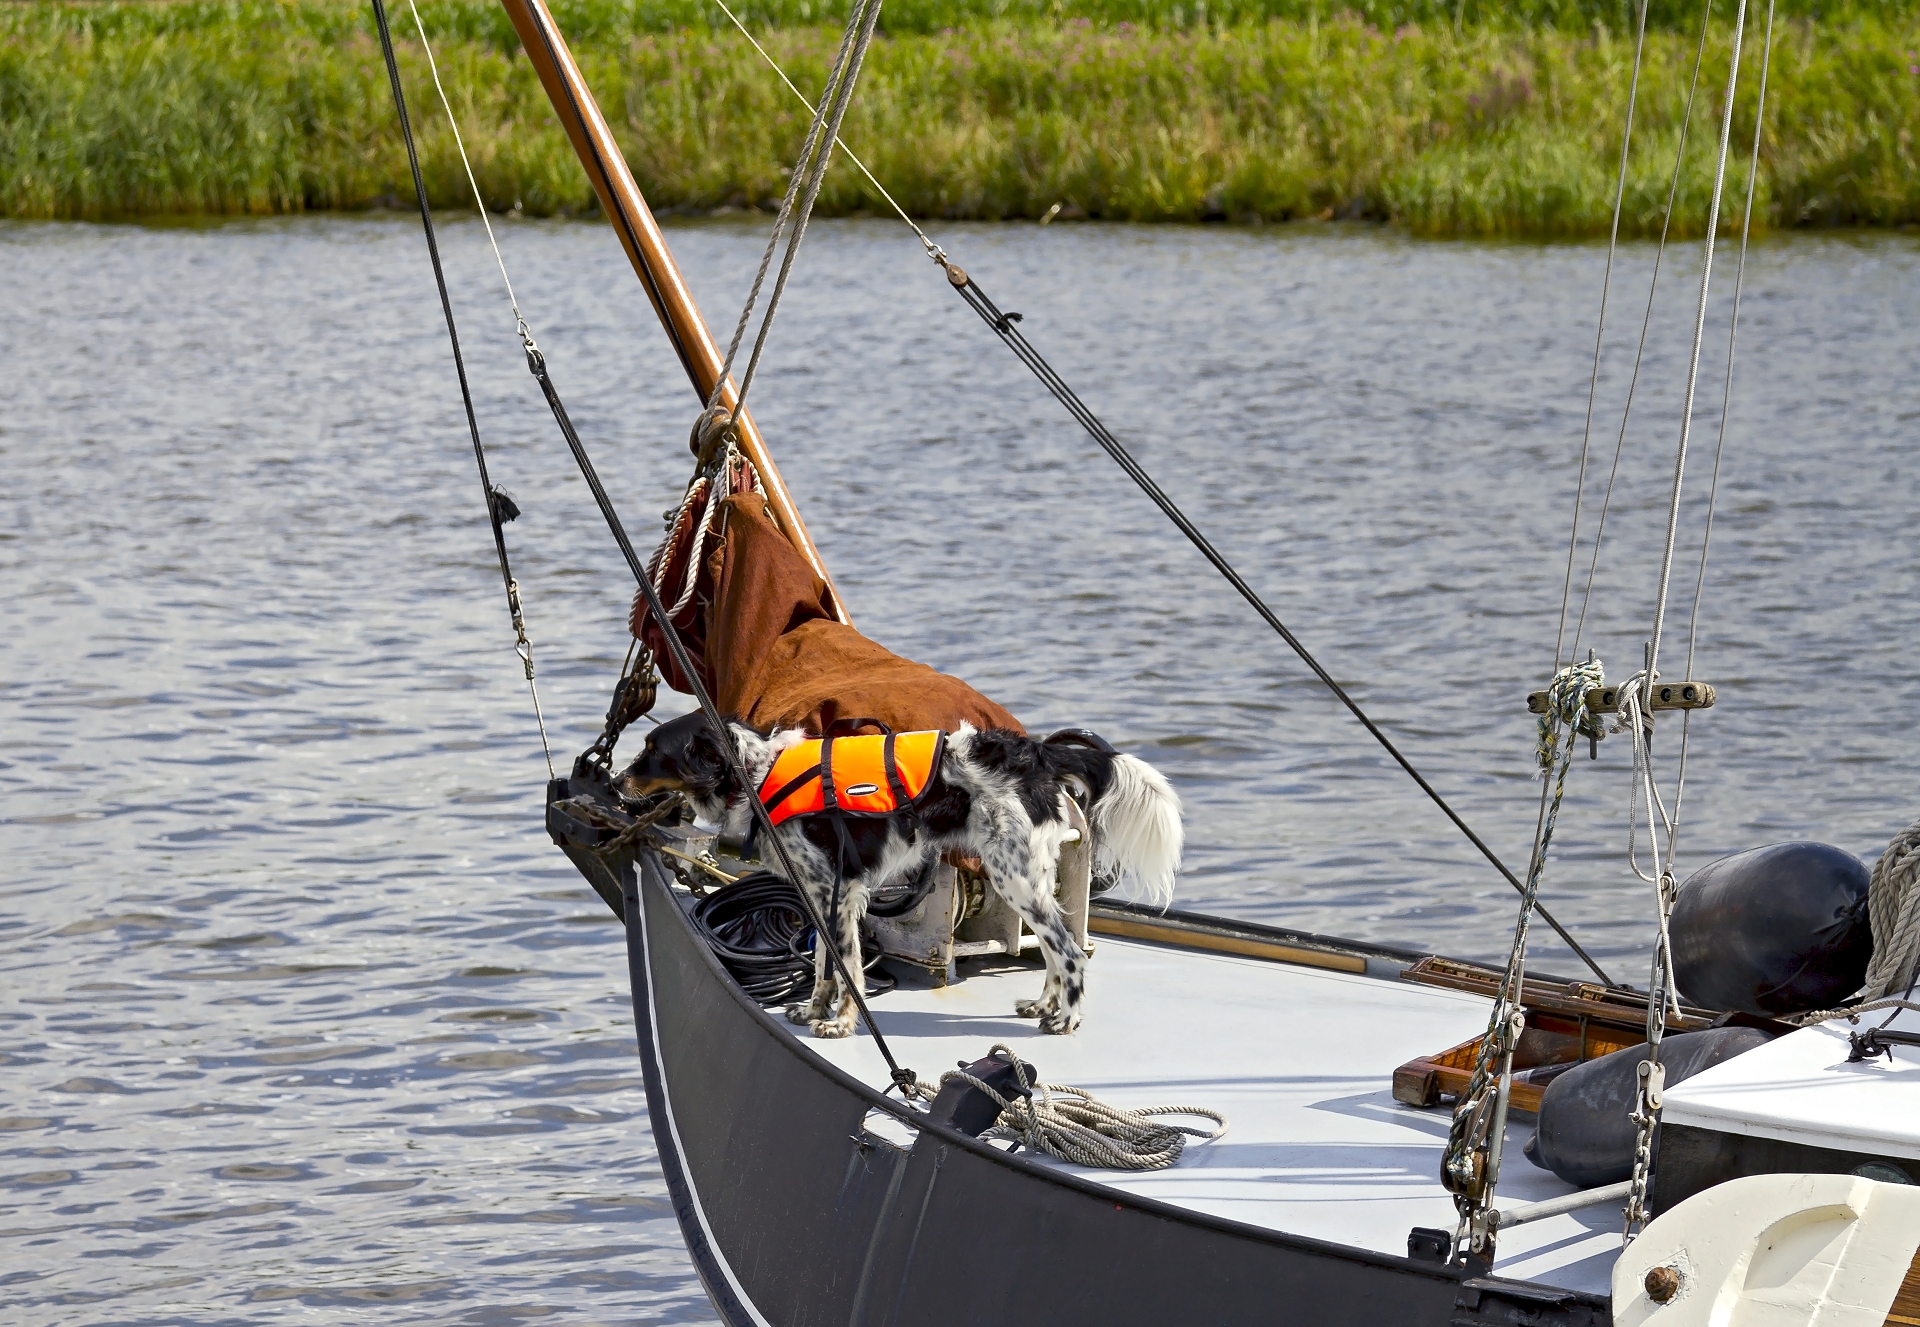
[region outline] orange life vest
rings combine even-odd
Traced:
[[[759,796],[775,826],[795,816],[834,811],[860,815],[887,816],[914,805],[930,784],[944,752],[944,731],[934,730],[897,734],[844,736],[803,741],[781,752],[760,787]]]

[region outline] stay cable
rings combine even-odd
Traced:
[[[526,631],[519,588],[512,572],[504,536],[504,524],[519,515],[509,497],[491,482],[423,178],[417,148],[407,110],[387,13],[383,0],[372,0],[374,12],[436,283],[449,337],[477,468],[482,487],[516,639],[515,650],[521,660],[530,692],[550,778],[555,775],[550,746],[538,697],[531,643]]]

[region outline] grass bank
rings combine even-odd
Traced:
[[[1483,17],[1458,0],[1374,5],[1379,17],[1425,19],[1387,29],[1356,15],[1317,17],[1302,0],[1215,0],[1211,11],[1162,0],[1069,0],[1011,10],[1006,0],[900,0],[871,56],[843,135],[910,210],[931,217],[1030,218],[1061,202],[1070,214],[1136,220],[1377,217],[1429,234],[1579,235],[1605,233],[1632,47],[1611,6],[1543,0]],[[98,217],[362,207],[411,194],[381,66],[362,4],[249,2],[232,4],[13,4],[0,14],[0,206],[14,217]],[[706,25],[694,0],[582,0],[560,7],[583,65],[649,197],[661,208],[765,207],[777,199],[805,117],[741,39]],[[1776,28],[1759,186],[1761,217],[1769,226],[1920,223],[1920,15],[1905,5],[1856,4],[1817,14],[1796,0]],[[543,213],[588,211],[592,194],[517,47],[480,0],[437,0],[422,6],[489,205]],[[1657,227],[1684,108],[1698,17],[1654,5],[1624,222],[1636,234]],[[1723,22],[1708,51],[1679,193],[1682,230],[1703,227],[1727,45]],[[838,35],[800,0],[761,0],[769,47],[803,87],[818,86]],[[467,191],[416,46],[401,52],[435,202],[461,207]],[[878,209],[853,171],[837,165],[820,200],[827,214]],[[1757,34],[1733,113],[1736,135],[1751,134]]]

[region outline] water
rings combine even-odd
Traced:
[[[0,399],[0,545],[9,615],[0,639],[0,966],[0,1304],[16,1323],[711,1321],[666,1204],[643,1111],[619,933],[539,827],[544,765],[510,642],[422,242],[404,217],[157,229],[14,225],[0,230],[12,309]],[[1228,554],[1511,864],[1521,865],[1536,804],[1523,695],[1549,674],[1603,249],[1428,244],[1366,229],[952,228],[946,241]],[[1038,728],[1085,723],[1163,766],[1191,808],[1186,906],[1485,958],[1503,951],[1513,895],[961,305],[894,227],[818,224],[777,328],[756,409],[860,625],[893,648],[967,677]],[[1870,856],[1915,815],[1911,437],[1920,414],[1920,245],[1887,236],[1772,240],[1755,251],[1696,672],[1719,685],[1722,705],[1694,723],[1681,866],[1762,841],[1814,835]],[[452,221],[444,237],[494,469],[527,511],[510,531],[559,757],[589,741],[622,650],[628,582],[514,347],[477,223]],[[679,491],[693,400],[604,226],[529,222],[504,229],[517,284],[577,421],[640,538]],[[1670,254],[1587,634],[1618,679],[1636,665],[1650,617],[1698,254]],[[1544,897],[1620,976],[1643,972],[1647,891],[1625,867],[1625,743],[1577,767]],[[1680,674],[1720,393],[1725,301],[1715,300],[1666,660]],[[678,227],[670,236],[710,314],[739,299],[762,237],[757,226]],[[1605,475],[1652,251],[1622,256],[1594,464]]]

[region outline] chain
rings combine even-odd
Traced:
[[[1587,707],[1588,694],[1604,685],[1604,665],[1589,653],[1589,660],[1559,670],[1548,687],[1546,708],[1539,720],[1535,759],[1547,781],[1542,793],[1542,809],[1509,959],[1485,1035],[1479,1041],[1473,1074],[1456,1107],[1441,1168],[1442,1183],[1454,1196],[1459,1219],[1454,1247],[1462,1258],[1472,1255],[1491,1264],[1496,1224],[1494,1208],[1511,1088],[1512,1059],[1526,1024],[1522,1003],[1527,936],[1578,735],[1596,738],[1600,728]]]
[[[1648,1055],[1638,1066],[1635,1105],[1629,1116],[1636,1127],[1635,1157],[1623,1227],[1623,1243],[1630,1243],[1648,1219],[1647,1205],[1652,1167],[1652,1136],[1660,1115],[1665,1071],[1658,1059],[1670,1009],[1677,1008],[1680,999],[1674,982],[1669,922],[1677,896],[1673,857],[1677,828],[1659,796],[1652,765],[1652,715],[1643,705],[1655,675],[1643,668],[1620,687],[1620,715],[1612,730],[1629,734],[1634,757],[1629,806],[1629,865],[1641,879],[1654,886],[1656,910],[1656,937],[1649,975],[1646,1033]],[[1635,858],[1635,805],[1640,795],[1646,797],[1655,875],[1641,870]]]

